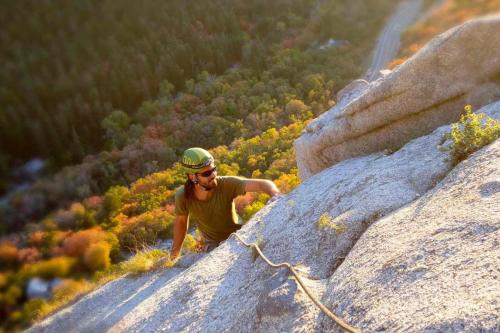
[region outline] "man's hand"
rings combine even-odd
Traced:
[[[269,204],[278,200],[283,197],[284,197],[284,195],[280,193],[277,194],[273,196],[268,200],[267,204]]]
[[[179,251],[175,251],[174,249],[171,249],[170,254],[170,259],[171,261],[175,261],[178,257],[179,255]]]

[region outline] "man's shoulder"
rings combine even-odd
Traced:
[[[221,176],[219,182],[221,189],[224,193],[229,193],[233,198],[239,195],[241,195],[245,194],[245,190],[247,178],[236,176]]]
[[[221,180],[237,181],[246,180],[247,178],[240,176],[219,176],[217,177]]]
[[[247,180],[245,177],[235,176],[219,176],[218,179],[221,185],[222,184],[236,184],[243,183]]]

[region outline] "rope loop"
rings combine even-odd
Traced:
[[[358,329],[347,324],[341,318],[337,316],[315,297],[306,286],[304,282],[297,272],[291,264],[287,262],[276,264],[272,263],[262,252],[258,245],[255,243],[248,243],[243,240],[240,236],[233,232],[229,237],[234,236],[243,244],[247,247],[253,247],[258,253],[263,260],[270,266],[274,268],[284,267],[288,268],[295,278],[299,284],[312,301],[319,307],[321,311],[331,319],[345,331],[351,333],[361,333]]]

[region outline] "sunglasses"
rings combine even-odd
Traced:
[[[217,169],[215,166],[213,169],[205,171],[206,172],[199,173],[195,173],[198,175],[204,177],[208,177],[212,175],[213,173],[217,171]]]

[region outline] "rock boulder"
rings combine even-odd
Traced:
[[[438,36],[407,61],[382,78],[373,82],[353,98],[342,100],[333,108],[310,123],[301,137],[296,140],[295,145],[298,166],[301,179],[306,179],[332,165],[346,159],[375,152],[399,147],[413,138],[430,133],[437,127],[457,120],[465,104],[471,104],[475,110],[500,98],[500,26],[500,15],[493,15],[469,21]]]
[[[368,332],[500,332],[500,139],[477,153],[454,169],[438,186],[419,199],[372,224],[359,240],[341,265],[329,280],[324,299],[329,307],[342,314],[346,320]],[[328,318],[322,318],[319,326],[322,331],[338,331]]]

